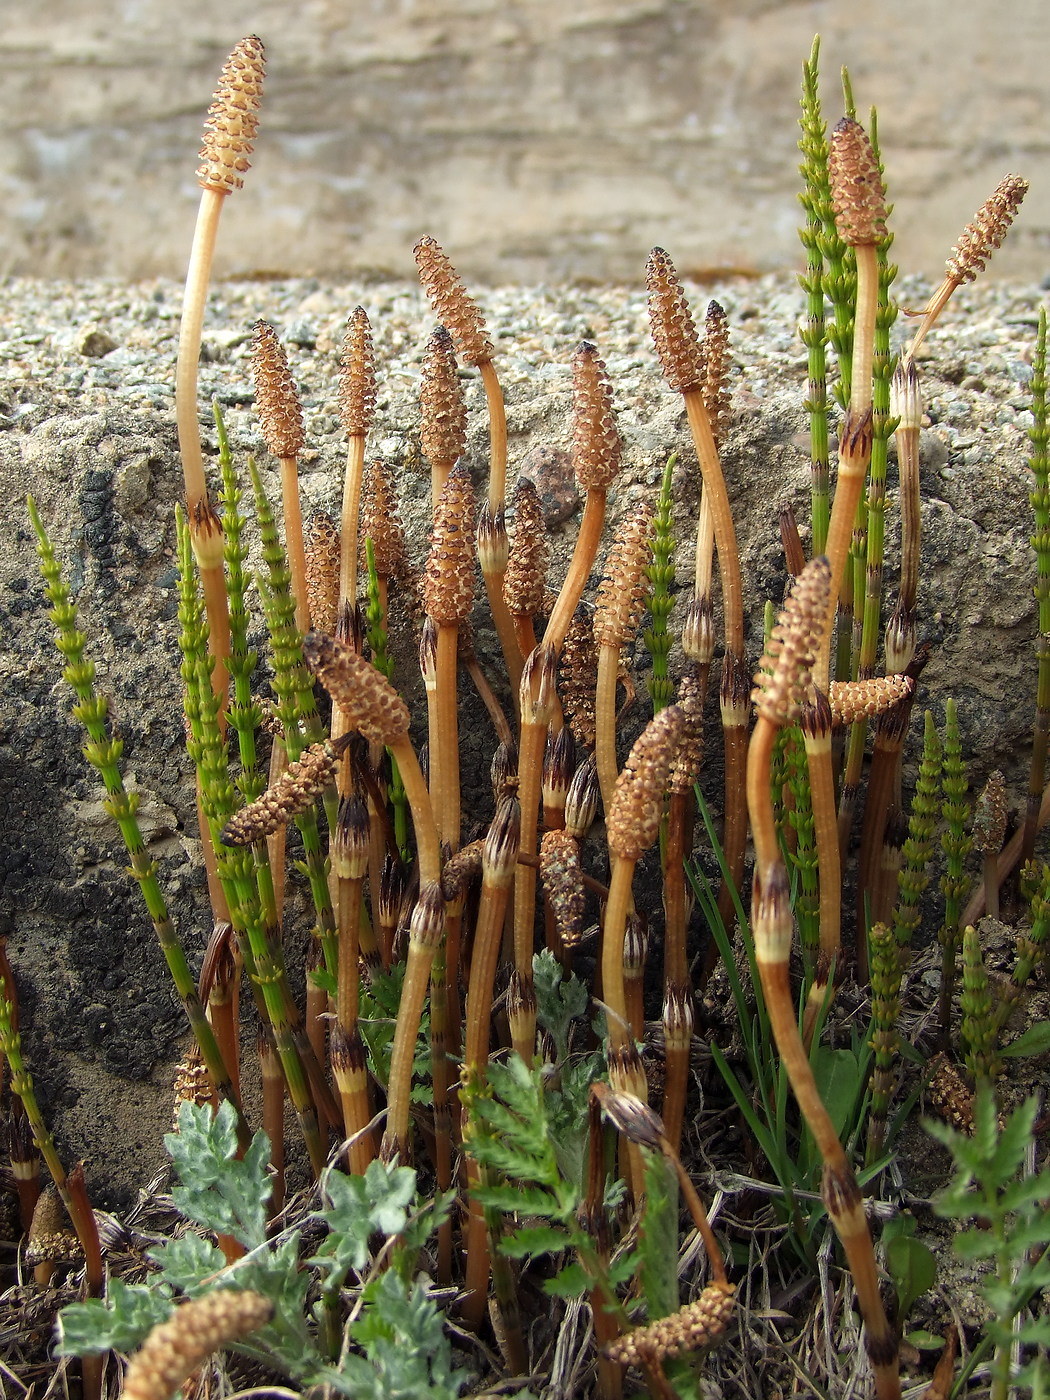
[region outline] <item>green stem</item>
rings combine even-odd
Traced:
[[[238,1135],[246,1147],[251,1137],[220,1050],[197,993],[196,984],[180,944],[157,877],[157,863],[148,857],[137,817],[138,795],[126,792],[119,765],[123,745],[119,739],[111,739],[107,731],[108,701],[95,691],[95,664],[84,656],[86,637],[77,628],[77,615],[50,540],[42,524],[32,497],[27,501],[30,519],[38,540],[37,549],[47,596],[52,605],[50,616],[57,629],[56,645],[66,660],[64,679],[78,697],[72,711],[89,736],[83,753],[101,777],[107,796],[105,807],[116,822],[128,852],[132,875],[137,881],[167,965],[216,1092],[238,1108]]]

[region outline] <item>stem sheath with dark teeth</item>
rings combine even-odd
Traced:
[[[867,1348],[879,1400],[900,1400],[896,1338],[883,1310],[872,1242],[855,1176],[821,1097],[798,1027],[789,975],[792,928],[788,878],[777,837],[771,795],[771,762],[778,729],[797,721],[826,626],[827,605],[833,601],[831,572],[826,559],[811,560],[796,582],[768,644],[753,692],[758,717],[750,748],[748,768],[748,798],[756,854],[752,910],[755,954],[772,1031],[800,1108],[824,1162],[823,1199],[847,1257],[867,1331]]]

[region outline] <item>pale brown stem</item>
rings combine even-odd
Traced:
[[[763,883],[768,883],[770,872],[781,860],[777,836],[770,787],[770,769],[778,727],[765,716],[759,715],[751,737],[747,773],[747,796],[755,851],[756,873],[760,872]]]
[[[410,938],[407,964],[396,1025],[388,1090],[388,1118],[383,1143],[384,1154],[407,1153],[414,1048],[427,991],[436,945]],[[406,734],[391,737],[389,746],[398,764],[415,827],[421,891],[440,882],[440,843],[429,795],[413,748]]]
[[[619,770],[616,749],[616,694],[620,655],[620,646],[604,643],[599,647],[597,678],[595,697],[595,754],[603,807],[606,813],[610,810]]]
[[[176,371],[176,420],[186,493],[188,519],[192,520],[199,504],[208,500],[198,417],[198,366],[205,308],[218,224],[226,193],[205,187],[202,192],[187,271],[183,302]]]
[[[669,1140],[665,1140],[664,1152],[674,1167],[682,1193],[694,1224],[701,1237],[707,1254],[713,1280],[720,1283],[728,1283],[722,1252],[710,1225],[705,1208],[675,1149]]]
[[[391,737],[388,746],[398,765],[415,828],[421,885],[439,882],[441,868],[439,835],[427,787],[414,750],[407,734]]]
[[[862,1197],[853,1172],[820,1094],[796,1022],[788,974],[787,951],[782,956],[756,934],[756,958],[770,1021],[777,1047],[797,1101],[824,1162],[824,1197],[829,1217],[843,1246],[867,1332],[867,1348],[879,1400],[901,1400],[896,1340],[881,1301],[878,1271]],[[786,944],[790,945],[790,913],[788,909]]]
[[[633,1048],[626,1000],[623,965],[624,943],[627,917],[632,907],[632,890],[635,862],[626,858],[613,856],[613,863],[602,933],[602,999],[608,1008],[607,1031],[610,1045],[614,1051],[629,1046]]]
[[[446,972],[447,1044],[449,1053],[458,1060],[462,1047],[462,1012],[460,990],[460,965],[462,954],[463,897],[446,907],[446,948],[447,968]]]
[[[511,867],[501,871],[486,870],[483,877],[467,996],[464,1047],[464,1074],[468,1083],[481,1085],[484,1081],[488,1058],[493,991],[498,964],[505,916],[511,889]],[[476,1329],[484,1318],[489,1272],[488,1240],[483,1211],[475,1201],[470,1200],[466,1237],[466,1296],[464,1312],[468,1325]],[[478,1178],[476,1164],[470,1164],[470,1178],[476,1182]]]
[[[430,1039],[434,1145],[435,1183],[439,1192],[448,1192],[452,1184],[452,1141],[447,1026],[448,1020],[446,947],[445,943],[435,954],[431,974],[430,1009]],[[438,1280],[440,1287],[451,1284],[453,1242],[451,1215],[438,1228]]]
[[[338,878],[338,950],[337,989],[335,1007],[335,1023],[345,1032],[349,1032],[357,1022],[359,1010],[359,939],[363,878]],[[357,1130],[346,1126],[347,1136]]]
[[[488,500],[493,517],[504,509],[506,492],[507,448],[507,433],[504,398],[497,374],[492,360],[481,362],[478,366],[486,395],[490,429],[490,464],[488,488]]]
[[[857,289],[855,310],[850,392],[850,410],[860,416],[871,407],[873,386],[872,375],[875,327],[878,305],[878,292],[879,280],[876,244],[860,244],[855,247],[857,274]]]
[[[743,600],[738,547],[730,503],[717,448],[701,392],[698,388],[685,390],[683,394],[689,423],[702,475],[705,495],[709,499],[721,580],[727,649],[742,660],[744,653]]]
[[[349,603],[351,610],[357,606],[358,537],[361,486],[363,473],[366,441],[364,434],[351,434],[348,439],[340,521],[340,606]]]
[[[901,551],[899,596],[902,610],[909,612],[914,610],[917,596],[921,532],[920,513],[919,428],[899,428],[895,434],[898,455],[900,490],[901,530]]]
[[[844,455],[840,450],[837,483],[829,526],[826,553],[831,569],[831,587],[828,611],[824,626],[822,642],[818,650],[813,678],[817,688],[826,694],[830,681],[830,659],[835,616],[839,596],[846,582],[846,566],[855,519],[862,494],[870,453],[864,454],[862,460],[855,454]]]
[[[203,323],[213,254],[225,193],[204,187],[201,197],[185,281],[176,370],[176,424],[186,492],[187,519],[196,550],[200,522],[210,509],[205,475],[198,414],[198,369]],[[202,590],[209,627],[209,648],[216,661],[212,682],[216,694],[225,697],[227,688],[227,660],[230,647],[227,598],[222,560],[204,563],[199,560]]]
[[[530,615],[512,614],[512,618],[520,654],[524,657],[528,656],[536,646],[534,620]]]
[[[436,706],[437,729],[436,742],[432,735],[430,753],[432,766],[436,756],[440,756],[439,772],[441,785],[434,803],[438,818],[440,835],[454,853],[459,849],[461,817],[458,714],[457,705],[457,659],[458,627],[454,624],[438,627]]]
[[[291,589],[295,604],[295,617],[297,630],[304,636],[310,629],[310,616],[306,574],[306,558],[303,529],[297,458],[283,458],[279,458],[286,547],[291,578]]]
[[[817,1016],[826,998],[832,969],[837,966],[841,952],[841,913],[842,891],[841,857],[836,812],[831,729],[827,727],[816,734],[803,726],[812,805],[818,877],[820,942],[818,960],[805,1011],[804,1026],[805,1044],[810,1043]]]
[[[543,643],[559,653],[590,573],[603,530],[606,507],[606,491],[597,489],[588,489],[580,528],[571,562],[544,632]]]
[[[226,1066],[236,1099],[240,1101],[240,1063],[236,988],[235,983],[220,988],[217,983],[208,998],[208,1018],[213,1027],[223,1062]]]
[[[706,489],[702,487],[697,520],[694,589],[697,598],[710,597],[712,588],[715,540],[710,494]]]
[[[482,885],[468,985],[464,1042],[464,1071],[483,1080],[488,1057],[494,982],[499,960],[505,916],[511,889],[509,879],[495,883],[487,877]]]
[[[388,1111],[382,1151],[386,1161],[396,1154],[405,1162],[410,1154],[409,1126],[411,1103],[411,1086],[415,1046],[427,994],[436,948],[410,938],[404,980],[399,1004],[388,1086]]]
[[[920,324],[906,353],[907,360],[913,360],[918,350],[929,331],[934,325],[959,283],[951,277],[946,277],[932,296],[921,314]]]

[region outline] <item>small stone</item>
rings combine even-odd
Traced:
[[[118,342],[107,332],[96,324],[91,324],[83,328],[76,342],[76,348],[79,354],[91,358],[101,358],[117,348]]]
[[[287,343],[312,350],[317,344],[317,332],[308,320],[303,318],[293,321],[287,328],[285,335]]]
[[[575,480],[570,453],[553,445],[541,443],[532,448],[521,464],[520,475],[531,481],[537,490],[545,522],[548,528],[553,528],[567,521],[579,506],[580,496]]]

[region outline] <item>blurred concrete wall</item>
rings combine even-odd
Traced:
[[[1047,119],[1050,43],[1046,0],[566,0],[97,0],[0,0],[0,272],[110,276],[181,275],[198,198],[193,176],[201,123],[222,59],[242,33],[258,32],[269,48],[267,91],[254,168],[224,217],[217,271],[339,274],[369,270],[411,275],[411,244],[423,232],[435,233],[467,277],[484,280],[638,279],[647,248],[664,243],[682,269],[765,269],[798,264],[796,123],[800,64],[821,32],[825,112],[832,123],[841,113],[837,71],[848,62],[861,115],[877,104],[902,268],[936,275],[958,230],[1008,169],[1026,174],[1034,184],[1016,228],[992,267],[999,273],[1041,277],[1050,271],[1050,123]]]

